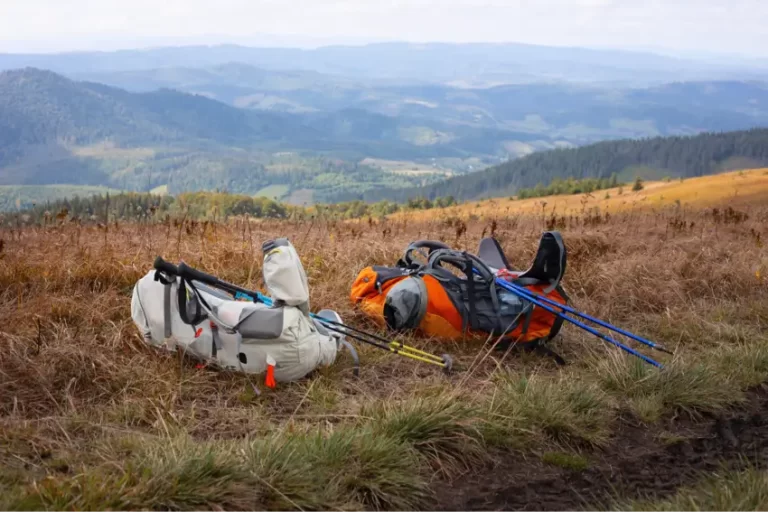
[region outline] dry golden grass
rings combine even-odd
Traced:
[[[752,204],[768,200],[768,169],[754,169],[680,180],[645,182],[643,190],[632,192],[632,185],[584,194],[564,195],[516,200],[504,198],[465,203],[444,210],[428,210],[398,214],[409,218],[425,220],[446,216],[465,218],[471,215],[479,216],[532,214],[581,215],[589,211],[614,213],[632,211],[651,211],[674,205],[679,201],[681,208],[702,208],[725,204],[737,205]]]
[[[282,221],[137,225],[31,227],[3,230],[0,257],[0,466],[0,507],[7,509],[418,509],[434,507],[436,483],[482,467],[495,450],[589,450],[607,447],[626,413],[649,425],[673,411],[696,415],[740,403],[746,389],[768,380],[768,252],[764,245],[768,210],[758,200],[734,210],[678,210],[556,217],[495,215],[470,222],[449,220],[290,223]],[[146,348],[130,318],[130,293],[135,282],[149,270],[156,255],[189,264],[246,287],[261,288],[261,242],[272,237],[289,236],[301,256],[311,284],[311,308],[331,307],[355,327],[372,328],[347,299],[352,279],[366,264],[393,264],[410,241],[429,237],[474,251],[481,236],[495,234],[518,269],[529,266],[542,231],[558,223],[570,253],[564,284],[576,307],[672,347],[677,355],[659,357],[668,366],[664,373],[637,364],[619,351],[568,325],[553,346],[571,365],[560,369],[549,359],[527,354],[486,353],[488,347],[410,338],[407,343],[456,356],[458,370],[448,377],[436,368],[361,346],[361,377],[354,378],[347,355],[309,379],[267,390],[258,378],[196,368],[196,364]],[[252,391],[252,383],[264,390],[259,397]]]

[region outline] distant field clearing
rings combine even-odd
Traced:
[[[151,158],[156,155],[155,149],[146,147],[134,148],[124,148],[118,147],[112,143],[105,142],[88,146],[74,147],[71,151],[75,156],[86,157],[106,157],[117,158],[140,159]]]
[[[303,206],[311,206],[314,202],[314,191],[310,189],[298,189],[293,191],[285,200],[285,202],[292,205]]]
[[[270,199],[276,199],[278,200],[282,198],[288,193],[289,189],[288,185],[273,185],[262,188],[253,197],[266,197]]]
[[[359,163],[377,168],[385,172],[389,172],[393,174],[407,175],[436,174],[443,175],[447,177],[453,175],[452,171],[436,166],[408,161],[389,160],[369,158],[365,158]]]

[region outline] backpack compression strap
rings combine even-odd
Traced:
[[[154,280],[160,282],[164,287],[164,306],[163,310],[164,316],[164,339],[169,338],[172,334],[171,307],[171,286],[176,280],[175,276],[169,275],[164,277],[159,270],[154,273]]]

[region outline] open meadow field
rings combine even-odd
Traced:
[[[170,220],[144,224],[81,225],[66,220],[45,226],[20,226],[6,217],[0,240],[0,509],[238,509],[343,510],[644,509],[765,509],[768,505],[768,389],[768,204],[759,190],[768,189],[768,176],[764,170],[705,178],[724,193],[708,204],[693,204],[713,190],[695,180],[648,185],[637,195],[611,196],[609,213],[583,210],[565,197],[549,198],[544,217],[537,199],[471,206],[361,222],[233,220],[218,224]],[[626,341],[666,365],[659,371],[567,323],[551,345],[569,364],[560,367],[546,355],[490,350],[492,343],[450,343],[407,336],[404,341],[434,353],[454,356],[453,373],[360,345],[360,377],[353,376],[350,356],[343,351],[334,365],[298,382],[265,388],[263,378],[216,370],[146,347],[130,316],[131,287],[150,270],[155,256],[186,263],[244,287],[262,289],[262,241],[287,236],[300,254],[309,279],[312,310],[334,308],[355,328],[374,328],[348,299],[353,278],[367,264],[394,265],[410,241],[432,238],[474,252],[482,236],[495,235],[515,268],[529,268],[543,230],[560,230],[569,254],[563,284],[572,306],[667,346],[675,354],[652,353]],[[654,208],[619,208],[642,195]],[[565,203],[551,216],[551,205]]]

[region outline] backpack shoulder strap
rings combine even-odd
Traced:
[[[565,272],[567,260],[567,252],[562,237],[559,232],[553,231],[543,233],[540,241],[539,246],[532,266],[527,270],[517,277],[516,282],[524,286],[525,283],[536,282],[545,282],[550,284],[543,293],[548,294],[558,286]]]

